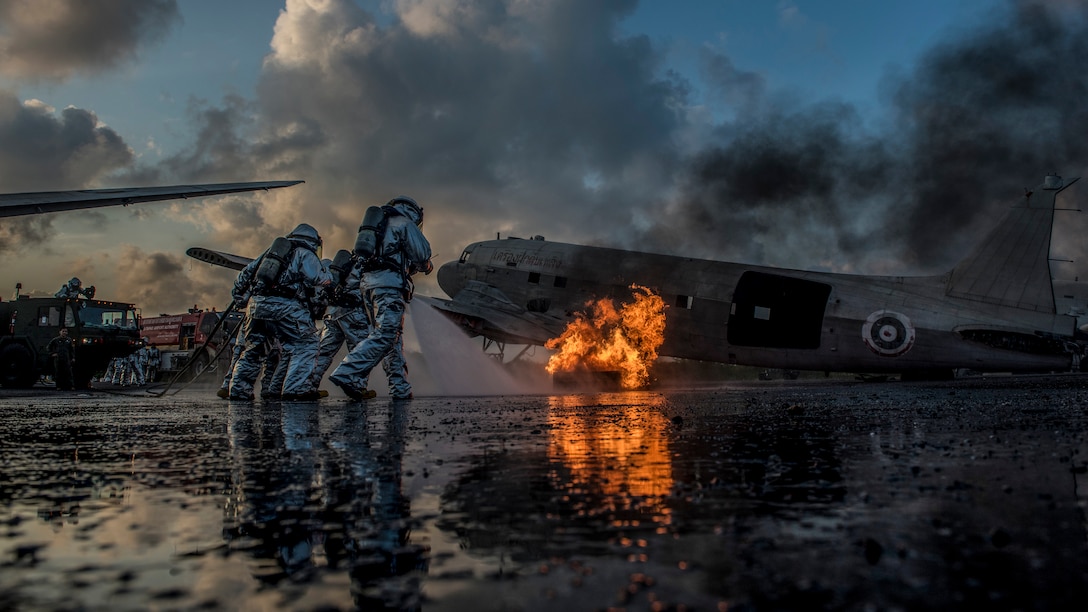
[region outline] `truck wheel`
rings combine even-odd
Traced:
[[[194,380],[204,371],[208,364],[208,355],[203,351],[201,351],[194,356],[194,361],[188,372],[188,376],[189,380]]]
[[[0,351],[0,384],[6,388],[31,388],[36,381],[36,376],[34,360],[29,350],[20,344],[9,344]]]

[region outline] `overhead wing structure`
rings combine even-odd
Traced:
[[[102,207],[177,199],[183,199],[280,188],[301,184],[302,180],[247,182],[106,189],[0,194],[0,217],[10,217]]]
[[[186,250],[186,255],[203,262],[240,271],[254,259],[247,257],[200,247],[192,247]]]

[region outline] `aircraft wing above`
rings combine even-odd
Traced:
[[[9,217],[83,209],[176,199],[182,199],[279,188],[291,186],[304,182],[300,180],[247,182],[106,189],[0,194],[0,217]]]
[[[240,271],[254,259],[252,258],[200,247],[191,247],[185,252],[189,256],[203,262],[228,268]]]

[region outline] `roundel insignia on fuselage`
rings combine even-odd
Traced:
[[[879,355],[893,357],[906,353],[913,345],[915,338],[915,329],[908,317],[900,313],[888,310],[880,310],[868,316],[862,328],[862,337],[866,345],[874,352]]]

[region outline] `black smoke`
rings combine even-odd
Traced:
[[[874,128],[866,126],[851,106],[832,102],[805,103],[762,100],[763,104],[747,104],[735,120],[716,127],[718,143],[690,157],[680,176],[676,200],[668,214],[637,239],[652,249],[682,252],[689,246],[704,256],[741,256],[757,262],[819,269],[839,253],[863,268],[880,270],[889,261],[930,271],[951,265],[993,220],[1051,171],[1078,176],[1088,167],[1088,96],[1088,12],[1082,3],[1010,2],[993,11],[993,20],[959,32],[927,52],[913,69],[888,76],[882,86],[889,117]]]

